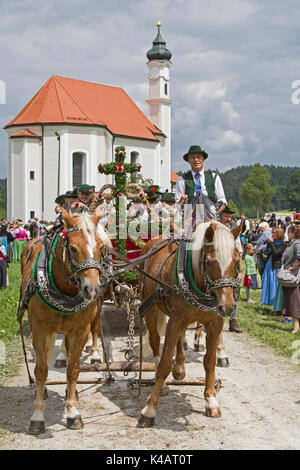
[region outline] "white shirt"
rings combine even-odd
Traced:
[[[250,231],[250,224],[249,220],[245,219],[244,220],[245,224],[245,228],[244,232],[246,229],[246,231]],[[241,225],[241,223],[243,223],[242,219],[239,219],[237,222],[237,226]]]
[[[208,212],[209,218],[217,218],[217,210],[216,203],[220,203],[218,205],[227,204],[227,201],[224,192],[223,186],[219,175],[216,175],[215,182],[215,192],[216,204],[212,201],[209,199],[208,194],[205,183],[205,178],[204,171],[203,169],[200,173],[201,188],[201,192],[204,197],[203,200],[204,200],[205,208]],[[175,199],[176,203],[179,202],[182,195],[186,194],[185,181],[181,175],[176,182]],[[195,171],[191,170],[193,177],[195,183]],[[215,176],[215,173],[212,174]]]
[[[285,232],[284,241],[289,242],[288,233],[288,231],[292,224],[290,224],[286,226]]]

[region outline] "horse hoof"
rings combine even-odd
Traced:
[[[41,434],[45,432],[45,422],[43,421],[30,421],[29,433],[33,435],[37,435]]]
[[[138,427],[141,428],[145,428],[152,427],[154,426],[155,418],[153,417],[147,417],[142,414],[141,414],[138,420]]]
[[[194,351],[197,352],[204,352],[205,350],[205,349],[204,345],[200,344],[201,345],[197,344],[199,345],[194,345]]]
[[[206,408],[206,416],[214,418],[220,418],[221,416],[221,411],[219,407],[218,408],[214,408],[210,409],[211,408]]]
[[[67,366],[66,360],[56,360],[54,366],[54,368],[66,368]]]
[[[184,369],[182,372],[181,370],[181,372],[175,369],[172,370],[172,375],[174,379],[180,381],[178,380],[182,380],[184,379],[186,374]]]
[[[230,365],[228,358],[218,358],[217,363],[217,367],[229,367]]]
[[[78,430],[83,428],[84,426],[81,416],[78,416],[74,418],[67,418],[67,425],[68,429],[74,430]]]

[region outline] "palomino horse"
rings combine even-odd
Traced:
[[[38,434],[45,432],[44,407],[44,388],[48,373],[48,367],[52,357],[57,333],[63,333],[66,338],[66,343],[68,363],[67,372],[67,399],[66,403],[67,417],[67,427],[71,429],[81,429],[83,425],[76,401],[76,386],[79,373],[79,366],[81,354],[90,332],[90,326],[96,318],[98,310],[97,301],[102,294],[103,289],[100,282],[99,271],[101,272],[100,259],[100,249],[102,245],[111,246],[110,241],[104,229],[98,224],[100,216],[84,213],[75,217],[62,209],[62,215],[64,223],[64,239],[59,239],[55,248],[51,274],[54,285],[59,289],[58,297],[62,303],[80,301],[80,309],[73,313],[66,313],[58,308],[54,309],[41,298],[41,292],[31,288],[31,296],[27,307],[29,324],[32,334],[32,340],[36,355],[35,377],[36,381],[36,398],[34,404],[34,412],[31,419],[29,433]],[[36,243],[28,260],[28,252],[26,263],[22,259],[22,299],[27,295],[26,288],[34,283],[32,275],[33,268],[41,255],[42,243]]]
[[[225,316],[230,316],[234,306],[234,296],[233,287],[236,287],[239,270],[239,255],[235,240],[239,234],[240,226],[231,231],[225,226],[218,222],[208,222],[199,224],[193,235],[191,255],[191,261],[193,277],[199,289],[204,293],[209,282],[215,306],[215,311],[209,311],[201,310],[186,302],[182,295],[171,295],[160,301],[148,310],[145,316],[149,337],[149,341],[157,367],[154,387],[139,418],[139,427],[149,427],[154,424],[155,416],[155,408],[157,407],[160,393],[166,393],[165,381],[171,370],[175,380],[182,380],[185,376],[185,366],[184,337],[187,327],[194,322],[199,322],[206,327],[206,353],[204,357],[205,381],[204,395],[206,403],[205,407],[207,416],[216,417],[221,415],[220,407],[216,399],[215,382],[216,353],[218,338],[222,330]],[[160,271],[160,280],[170,285],[174,285],[174,277],[176,262],[175,249],[177,245],[173,244],[165,247],[159,252],[152,256],[144,268],[148,274],[155,278],[156,273]],[[167,325],[163,350],[161,359],[159,355],[160,338],[157,327],[163,314],[169,317]],[[144,289],[143,297],[147,299],[156,288],[156,282],[146,277],[143,281]],[[154,243],[150,241],[142,250],[144,254],[150,251]],[[172,368],[172,356],[176,346],[176,353],[175,361]]]

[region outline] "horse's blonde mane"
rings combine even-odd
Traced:
[[[80,213],[77,224],[80,229],[84,232],[88,239],[92,244],[92,245],[96,245],[95,234],[95,228],[94,224],[92,220],[92,215],[86,212],[81,214]],[[104,245],[110,248],[112,248],[111,242],[107,233],[105,229],[102,225],[98,223],[96,230]]]
[[[236,243],[232,233],[225,225],[217,221],[213,221],[216,226],[214,234],[213,242],[217,260],[220,266],[222,276],[230,263],[232,259],[232,255],[233,251],[236,246]],[[192,267],[194,275],[199,272],[200,258],[200,251],[203,246],[205,233],[211,222],[212,221],[201,223],[199,223],[193,235],[192,252]]]

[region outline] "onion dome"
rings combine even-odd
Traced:
[[[166,43],[162,37],[160,31],[161,23],[159,22],[157,23],[158,31],[157,35],[153,42],[153,46],[147,53],[147,57],[149,61],[154,60],[170,60],[172,56],[172,53],[166,47]]]

